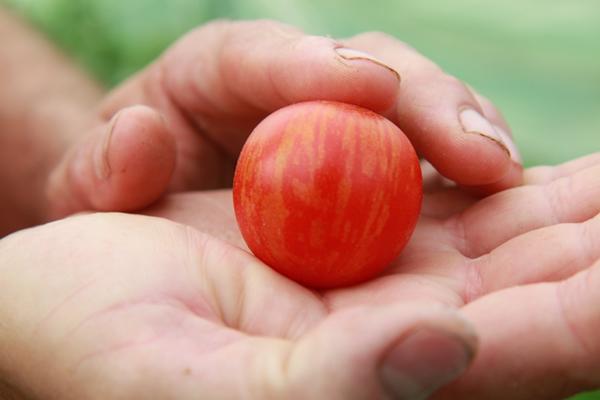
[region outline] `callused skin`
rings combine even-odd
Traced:
[[[392,123],[380,115],[356,106],[336,102],[314,101],[288,106],[270,115],[257,126],[248,139],[240,155],[236,169],[233,192],[236,217],[245,241],[256,256],[277,271],[304,285],[320,289],[352,285],[374,277],[399,255],[411,236],[419,215],[422,197],[422,180],[418,157],[406,136]]]

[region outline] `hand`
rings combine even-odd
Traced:
[[[109,213],[77,216],[20,232],[0,240],[0,397],[58,399],[261,399],[339,399],[420,398],[459,375],[468,366],[476,342],[467,322],[450,308],[416,303],[374,307],[364,306],[332,310],[323,296],[294,284],[269,269],[248,253],[189,227],[154,217]],[[167,207],[156,211],[168,215],[180,211]]]
[[[463,314],[474,323],[481,341],[480,350],[474,364],[462,378],[436,398],[543,399],[562,399],[578,392],[600,387],[600,297],[598,289],[600,285],[600,152],[554,168],[544,167],[530,169],[525,176],[526,187],[496,195],[495,202],[496,216],[492,218],[476,208],[463,214],[465,222],[488,217],[487,228],[466,232],[467,238],[478,236],[482,239],[481,246],[471,256],[483,255],[471,262],[471,286],[466,288],[467,305],[462,308]],[[497,247],[486,255],[486,251],[498,243]],[[513,287],[493,292],[509,285]]]
[[[597,288],[600,284],[600,153],[555,167],[537,167],[525,172],[525,186],[504,191],[482,200],[477,200],[441,179],[429,165],[424,165],[426,191],[423,214],[411,241],[399,259],[386,275],[359,286],[324,293],[323,298],[329,309],[335,311],[354,306],[401,304],[415,302],[443,304],[460,310],[475,326],[480,339],[479,351],[472,366],[464,376],[439,394],[437,398],[542,399],[564,398],[570,394],[600,386],[600,340],[596,337],[600,327],[600,300]],[[236,227],[229,192],[181,194],[169,198],[166,217],[189,223],[239,246],[244,246]],[[148,213],[157,214],[157,209],[149,209]]]
[[[165,192],[205,189],[229,186],[236,158],[248,134],[261,119],[280,107],[305,100],[324,99],[357,104],[384,114],[400,126],[422,154],[426,157],[447,177],[464,185],[490,192],[520,184],[522,170],[517,161],[518,155],[509,135],[510,130],[496,109],[486,100],[405,45],[390,37],[375,33],[365,34],[343,41],[306,35],[291,27],[273,22],[220,22],[204,25],[180,40],[153,64],[116,90],[103,101],[97,116],[90,121],[90,132],[80,143],[76,144],[53,172],[48,185],[50,215],[58,217],[82,210],[138,210],[152,203]],[[365,50],[378,56],[382,61],[355,49]]]
[[[322,293],[312,293],[277,275],[244,252],[190,228],[155,218],[110,214],[75,217],[13,235],[0,242],[0,263],[3,275],[0,291],[0,314],[4,329],[0,331],[0,368],[9,385],[41,397],[78,398],[176,395],[180,399],[199,393],[236,397],[242,389],[263,398],[269,394],[300,398],[337,397],[374,398],[385,390],[405,396],[428,392],[457,375],[467,364],[475,343],[465,324],[445,308],[431,308],[435,302],[461,309],[475,323],[482,338],[478,357],[466,375],[438,396],[462,395],[473,398],[550,398],[598,384],[597,301],[592,284],[597,267],[584,269],[598,259],[597,246],[581,247],[576,234],[587,232],[590,244],[598,241],[598,174],[599,154],[559,167],[527,171],[527,186],[506,191],[477,202],[428,173],[424,215],[408,248],[388,274],[361,286]],[[216,227],[204,215],[213,215],[213,223],[231,211],[229,194],[179,194],[148,212],[187,221],[236,241],[234,225]],[[423,332],[410,339],[408,352],[397,358],[390,357],[392,344],[412,330]],[[375,367],[381,358],[396,366],[403,378]],[[573,343],[584,343],[589,352],[583,352]],[[535,284],[546,279],[564,283]],[[444,339],[454,334],[459,344]],[[551,208],[549,204],[563,204],[563,208]],[[241,377],[236,385],[230,377]]]

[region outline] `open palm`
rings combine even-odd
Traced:
[[[469,363],[477,342],[468,324],[452,309],[459,309],[474,323],[481,338],[480,350],[470,370],[438,396],[484,398],[553,398],[599,382],[600,344],[595,335],[600,321],[596,286],[600,283],[599,267],[591,267],[598,258],[600,159],[597,154],[560,167],[527,171],[528,185],[477,201],[454,188],[444,188],[433,179],[426,179],[428,190],[422,219],[408,248],[387,274],[360,286],[319,293],[301,287],[274,272],[242,249],[231,211],[230,194],[222,191],[173,196],[147,213],[185,222],[180,224],[161,218],[120,214],[96,214],[74,217],[12,235],[1,242],[3,273],[0,294],[1,337],[0,365],[8,387],[26,397],[73,399],[178,398],[335,399],[416,398],[455,378]]]
[[[18,398],[71,399],[357,399],[421,397],[456,376],[468,362],[468,351],[472,352],[475,338],[467,323],[450,310],[419,304],[329,310],[322,296],[285,279],[242,250],[192,228],[160,218],[122,214],[93,214],[77,216],[15,234],[0,242],[0,263],[3,279],[0,283],[0,377],[0,394],[4,399],[7,391]],[[434,376],[411,362],[415,353],[431,355],[423,361],[428,365],[440,358],[458,357],[459,367],[450,366]]]
[[[413,238],[401,256],[385,275],[361,285],[316,294],[300,287],[275,295],[279,299],[290,299],[283,304],[297,304],[298,308],[318,310],[316,320],[348,307],[410,303],[418,301],[460,308],[473,320],[482,339],[480,354],[470,372],[447,391],[447,395],[466,397],[530,398],[534,394],[541,398],[559,398],[575,391],[598,384],[600,376],[587,377],[600,366],[600,340],[594,340],[593,333],[600,325],[600,309],[589,310],[595,304],[592,287],[582,288],[580,283],[600,269],[600,176],[600,153],[556,167],[539,167],[526,171],[526,185],[505,191],[481,200],[472,197],[439,177],[428,164],[424,166],[426,190],[423,212]],[[186,222],[241,247],[243,243],[235,225],[229,192],[208,192],[171,197],[165,216]],[[306,310],[301,313],[279,310],[278,321],[284,326],[305,326]],[[265,303],[272,301],[274,294],[270,291],[261,295],[259,287],[254,294]],[[578,357],[582,340],[594,349],[583,357]],[[255,324],[264,310],[259,306],[250,320]],[[242,292],[249,296],[253,291],[245,288]],[[529,335],[530,340],[522,340],[523,333]],[[557,282],[552,284],[535,284],[539,282]],[[262,334],[278,334],[267,330]],[[576,312],[577,307],[588,311]],[[516,383],[507,388],[506,382]],[[489,371],[493,362],[494,374]],[[562,353],[552,353],[561,348]]]

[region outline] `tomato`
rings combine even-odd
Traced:
[[[422,198],[422,180],[418,157],[409,141],[399,128],[383,117],[371,111],[343,103],[313,101],[293,105],[280,109],[263,120],[254,130],[243,147],[236,167],[233,191],[236,218],[245,241],[255,256],[280,273],[306,286],[317,288],[330,288],[356,284],[376,276],[398,256],[409,240],[418,219]]]

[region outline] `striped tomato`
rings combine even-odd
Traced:
[[[242,234],[248,246],[259,259],[279,272],[304,285],[316,288],[331,288],[359,283],[375,276],[396,258],[409,240],[418,219],[422,197],[422,180],[418,157],[406,136],[392,123],[376,113],[351,105],[333,102],[313,101],[288,106],[270,115],[257,126],[244,145],[236,167],[233,191],[236,218]]]

